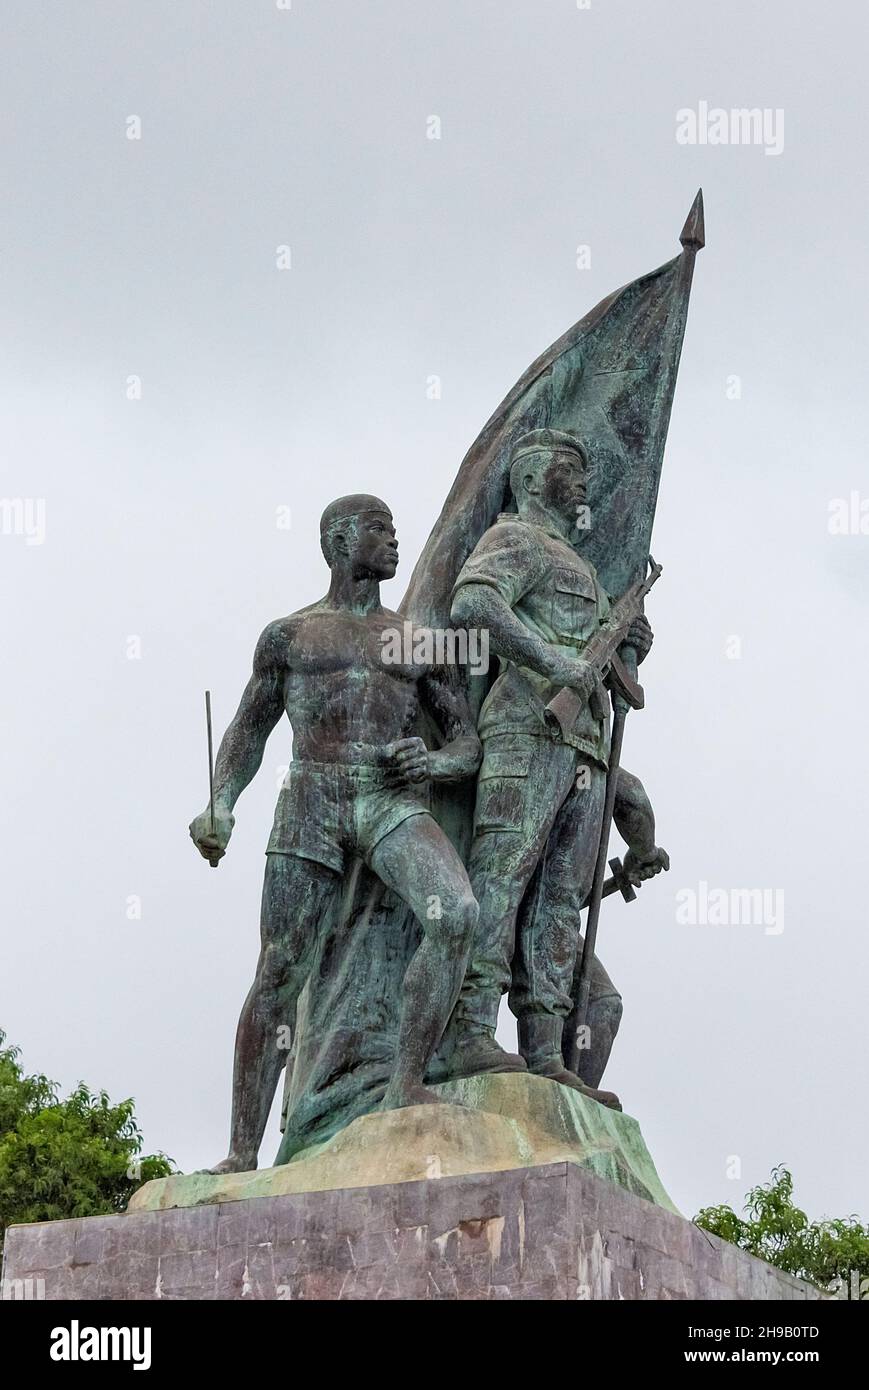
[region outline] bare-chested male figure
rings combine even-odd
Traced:
[[[294,758],[280,796],[267,853],[261,915],[261,952],[255,979],[241,1012],[235,1048],[230,1153],[213,1172],[254,1169],[284,1057],[277,1043],[280,1028],[294,1025],[296,1001],[308,975],[320,922],[350,860],[356,855],[415,912],[423,931],[422,941],[406,971],[396,1057],[383,1105],[393,1108],[439,1100],[423,1086],[424,1074],[458,997],[479,912],[468,875],[454,847],[427,809],[427,781],[456,781],[475,774],[482,752],[469,709],[434,667],[385,663],[383,633],[403,620],[380,605],[380,582],[396,574],[398,547],[390,509],[376,497],[358,494],[332,502],[321,519],[321,547],[332,572],[329,592],[320,602],[267,626],[256,647],[252,675],[219,749],[215,773],[214,830],[208,809],[193,821],[189,832],[203,856],[214,862],[224,854],[233,828],[235,803],[260,766],[268,737],[286,710],[294,732]],[[422,701],[445,737],[442,748],[429,752],[422,739],[411,735]],[[428,908],[436,895],[441,915],[432,918]]]

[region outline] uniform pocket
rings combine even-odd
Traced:
[[[478,779],[474,827],[475,833],[494,831],[520,832],[523,827],[523,815],[528,775],[534,751],[523,748],[491,750],[485,752]]]
[[[587,572],[560,568],[553,571],[552,582],[553,586],[551,620],[552,629],[558,637],[575,640],[587,638],[597,625],[598,598],[594,580]]]

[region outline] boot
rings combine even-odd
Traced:
[[[496,1042],[493,1028],[465,1020],[456,1020],[454,1026],[453,1045],[446,1057],[436,1059],[429,1070],[428,1078],[432,1083],[488,1073],[525,1072],[527,1068],[524,1059],[517,1054],[509,1053]]]
[[[536,1013],[523,1015],[518,1021],[519,1044],[521,1052],[531,1073],[550,1079],[579,1092],[609,1108],[621,1110],[619,1099],[614,1093],[598,1090],[585,1085],[576,1074],[565,1067],[561,1049],[564,1020],[556,1015]]]

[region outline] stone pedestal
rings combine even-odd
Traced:
[[[571,1162],[536,1167],[277,1196],[9,1228],[4,1272],[8,1296],[14,1296],[15,1281],[42,1281],[45,1299],[153,1300],[234,1299],[266,1300],[487,1299],[525,1300],[714,1299],[780,1300],[818,1298],[815,1290],[701,1231],[678,1214],[640,1198]]]
[[[636,1121],[539,1076],[513,1074],[477,1077],[437,1087],[446,1103],[362,1115],[329,1141],[303,1152],[288,1164],[255,1172],[217,1176],[201,1173],[154,1180],[137,1191],[126,1214],[9,1228],[6,1243],[4,1296],[25,1296],[28,1288],[49,1299],[151,1300],[156,1299],[799,1299],[819,1297],[814,1290],[700,1230],[679,1214],[661,1183]]]

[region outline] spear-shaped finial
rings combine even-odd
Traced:
[[[701,187],[698,192],[693,203],[680,236],[680,241],[683,247],[692,247],[697,251],[705,246],[705,228],[703,195]]]

